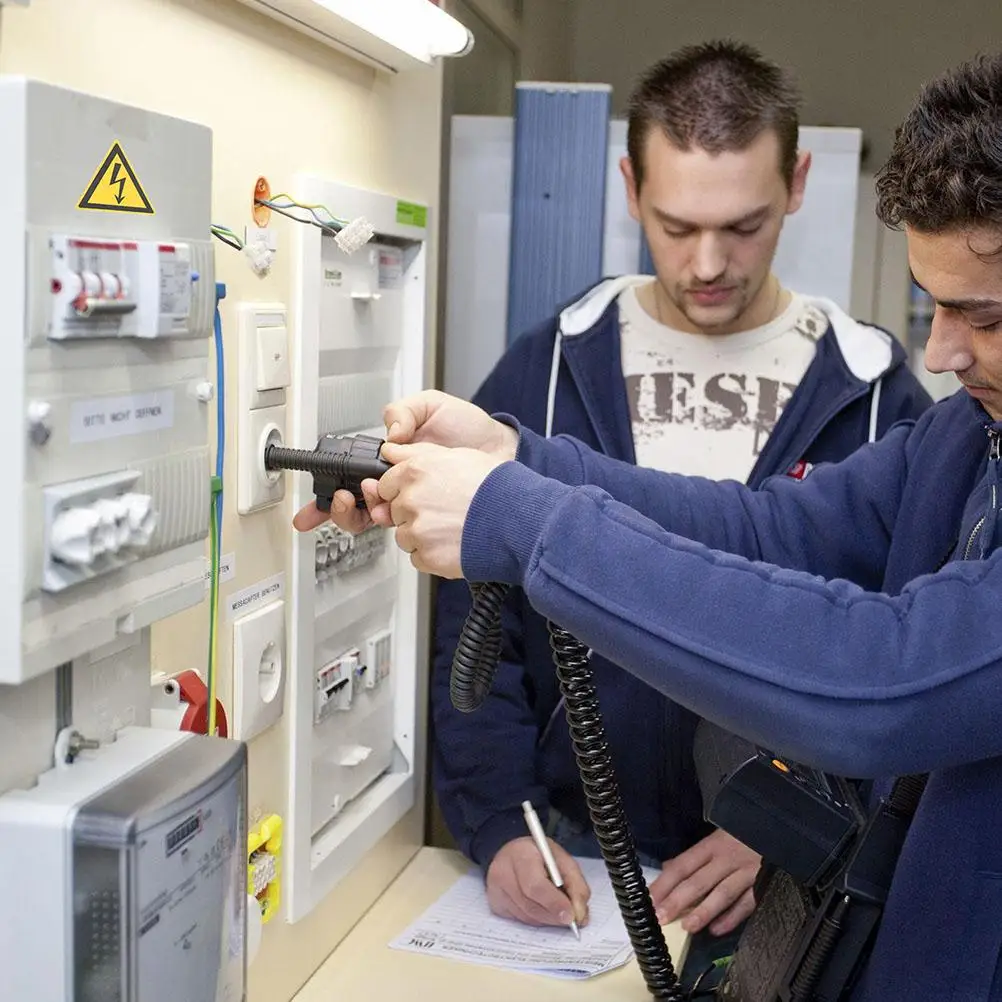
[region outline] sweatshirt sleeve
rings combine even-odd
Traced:
[[[521,582],[533,606],[596,650],[685,707],[769,749],[838,774],[863,778],[919,772],[1002,755],[1002,729],[998,725],[999,694],[1002,690],[1002,550],[985,562],[956,563],[912,582],[898,597],[867,591],[844,580],[831,580],[718,552],[668,532],[595,487],[575,488],[547,479],[515,462],[496,468],[474,498],[463,535],[463,569],[469,578]],[[741,505],[732,498],[720,510]]]
[[[820,464],[803,480],[775,475],[754,490],[736,481],[716,481],[641,468],[606,457],[567,435],[544,439],[505,415],[501,417],[520,431],[517,462],[566,485],[593,485],[670,531],[722,551],[787,567],[794,567],[830,578],[845,578],[873,590],[880,586],[907,464],[906,449],[912,425],[899,425],[877,442],[863,446],[839,464]]]

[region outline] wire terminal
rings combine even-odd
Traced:
[[[334,238],[339,249],[347,255],[351,255],[367,243],[371,239],[375,232],[371,223],[364,217],[356,217],[336,233]]]

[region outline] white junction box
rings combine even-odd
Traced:
[[[0,224],[0,264],[5,292],[0,308],[8,349],[0,375],[0,420],[9,433],[8,480],[0,515],[16,545],[7,556],[7,572],[0,579],[0,684],[25,681],[204,599],[204,545],[209,515],[208,376],[215,292],[210,226],[212,138],[203,126],[23,78],[0,77],[0,129],[5,137],[0,179],[8,203]]]
[[[417,658],[419,574],[398,553],[385,529],[373,528],[353,538],[327,524],[311,534],[291,534],[292,572],[289,660],[298,667],[287,694],[286,727],[291,741],[284,840],[286,918],[294,923],[307,915],[420,800],[424,773],[423,712],[417,697],[419,675],[427,671]],[[403,200],[314,177],[301,177],[293,194],[304,203],[324,205],[343,219],[365,218],[376,232],[370,241],[348,255],[316,227],[297,227],[292,379],[289,406],[290,446],[311,449],[322,434],[383,436],[382,409],[389,401],[422,388],[426,325],[427,208]],[[312,476],[304,473],[285,473],[295,508],[312,500]]]

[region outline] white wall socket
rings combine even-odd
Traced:
[[[285,693],[285,659],[286,641],[284,600],[277,600],[237,620],[233,623],[233,679],[232,738],[248,741],[277,722],[283,714]]]
[[[238,443],[238,476],[237,509],[243,515],[281,502],[285,495],[285,474],[281,471],[267,471],[264,466],[264,449],[269,441],[277,445],[284,445],[286,440],[286,405],[271,407],[241,412]]]

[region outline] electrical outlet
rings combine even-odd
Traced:
[[[281,719],[284,708],[285,680],[285,600],[277,600],[252,613],[236,620],[233,625],[233,737],[240,740],[250,740]]]
[[[238,445],[238,486],[237,509],[240,514],[247,514],[281,502],[285,495],[285,479],[282,471],[267,471],[264,465],[264,452],[267,444],[283,445],[285,441],[286,407],[282,406],[252,410],[241,415],[240,434]]]

